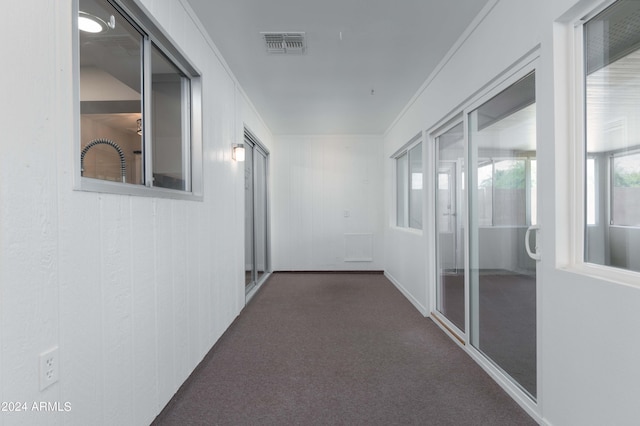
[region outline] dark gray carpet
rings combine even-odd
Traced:
[[[382,274],[274,274],[231,326],[155,421],[155,425],[494,425],[535,425],[534,421],[448,337],[430,320],[423,317]]]

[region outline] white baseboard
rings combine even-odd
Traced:
[[[386,271],[384,273],[385,277],[391,281],[398,289],[416,308],[422,315],[426,317],[429,316],[428,309],[424,306],[400,284],[398,280]]]

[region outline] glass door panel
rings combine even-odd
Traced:
[[[245,292],[247,299],[251,298],[269,271],[268,229],[269,218],[268,213],[268,152],[251,137],[245,134],[245,259]]]
[[[254,229],[253,225],[254,219],[254,189],[253,166],[253,148],[248,144],[245,148],[244,177],[245,185],[245,283],[246,291],[249,291],[255,283],[254,268]]]
[[[438,271],[436,292],[437,298],[437,304],[436,309],[441,313],[464,334],[465,328],[465,283],[463,210],[462,177],[464,173],[464,143],[463,124],[461,123],[436,138],[437,163],[436,172],[436,213],[437,257]]]
[[[397,208],[396,213],[396,225],[399,227],[407,227],[408,223],[408,180],[407,176],[409,167],[408,162],[408,155],[406,152],[396,160],[396,180],[397,184],[396,193],[397,200],[396,201]]]
[[[256,278],[258,282],[268,269],[267,248],[267,161],[266,157],[260,150],[255,149],[255,183],[256,187],[255,200],[255,256]]]
[[[471,343],[535,399],[536,393],[536,262],[530,258],[525,249],[525,237],[528,228],[536,219],[536,128],[535,77],[532,72],[469,114],[469,179],[470,197],[469,270]]]

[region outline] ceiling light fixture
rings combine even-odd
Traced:
[[[109,28],[115,28],[115,17],[111,15],[108,23],[98,17],[85,12],[79,11],[78,20],[78,26],[79,30],[86,32],[97,34],[105,31]]]

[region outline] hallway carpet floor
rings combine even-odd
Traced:
[[[424,318],[398,290],[381,274],[311,274],[275,273],[242,312],[153,423],[157,425],[508,425],[532,425],[536,424],[476,363],[428,318]]]

